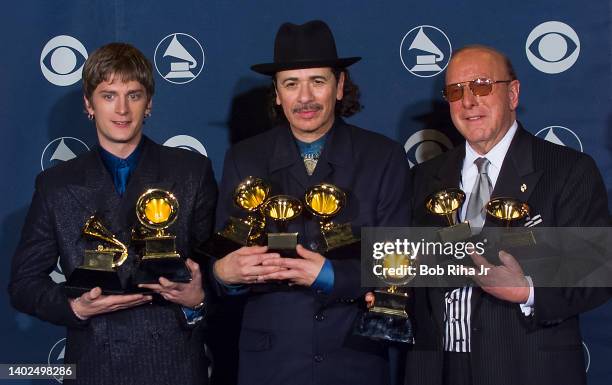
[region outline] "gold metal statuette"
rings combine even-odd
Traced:
[[[339,188],[332,184],[326,183],[322,183],[314,186],[306,191],[304,199],[308,210],[319,219],[319,225],[322,238],[324,244],[322,252],[327,253],[332,251],[349,245],[358,243],[359,239],[354,236],[352,230],[350,223],[339,224],[332,222],[332,218],[340,213],[346,204],[346,194]],[[358,244],[354,249],[358,249]]]
[[[128,251],[127,246],[117,239],[115,235],[108,230],[97,216],[93,215],[86,222],[83,228],[82,233],[85,238],[95,240],[100,242],[95,249],[91,249],[85,250],[83,264],[75,269],[69,276],[65,286],[68,297],[77,297],[95,287],[101,287],[103,294],[121,294],[125,292],[125,288],[115,270],[124,263],[128,256]]]
[[[178,216],[179,204],[177,199],[171,192],[159,189],[149,189],[140,196],[136,203],[136,216],[141,225],[133,230],[132,237],[136,244],[140,245],[140,258],[139,271],[136,277],[136,283],[157,283],[160,275],[174,282],[187,282],[191,280],[191,275],[183,260],[176,249],[176,236],[168,232],[168,228],[175,222]]]
[[[405,286],[416,276],[409,273],[409,267],[416,268],[417,260],[409,255],[397,254],[387,254],[383,258],[374,261],[382,275],[378,277],[389,286],[385,288],[381,288],[374,290],[375,301],[373,306],[361,315],[355,325],[355,334],[374,339],[405,343],[413,343],[413,330],[411,321],[407,311],[410,290]]]
[[[293,197],[285,195],[277,195],[267,199],[263,205],[261,210],[265,217],[276,223],[279,232],[267,232],[267,239],[268,247],[270,251],[276,251],[280,253],[284,256],[297,256],[296,251],[298,232],[287,232],[288,222],[298,217],[302,211],[302,205],[300,201]]]
[[[232,198],[233,204],[246,214],[245,218],[230,216],[221,230],[213,234],[207,242],[202,247],[201,251],[210,257],[219,259],[232,252],[244,246],[261,245],[265,243],[264,235],[265,221],[265,217],[261,211],[263,203],[269,198],[271,187],[267,182],[262,179],[251,176],[247,176],[235,189]]]
[[[503,249],[510,247],[531,246],[537,243],[533,232],[526,228],[520,227],[515,229],[511,229],[512,223],[522,220],[530,215],[530,209],[527,203],[521,202],[515,198],[505,197],[498,197],[489,201],[485,207],[487,214],[493,218],[502,222],[505,226],[507,230],[502,234],[500,247]]]
[[[437,230],[442,242],[452,242],[461,241],[471,237],[472,235],[470,227],[467,222],[459,222],[458,215],[460,209],[465,200],[465,194],[462,190],[455,188],[449,188],[437,192],[429,197],[426,201],[426,208],[432,214],[445,217],[448,223],[448,227]]]

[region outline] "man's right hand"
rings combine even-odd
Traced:
[[[268,259],[281,257],[278,253],[267,253],[267,246],[254,246],[246,247],[246,246],[228,254],[215,262],[213,268],[216,278],[224,284],[229,285],[260,283],[264,282],[261,278],[267,274],[284,270],[284,267],[272,266],[261,266],[262,262]]]
[[[114,295],[102,295],[102,291],[100,287],[96,287],[78,297],[78,298],[70,300],[70,306],[78,318],[85,320],[97,315],[137,306],[151,302],[152,298],[150,295],[140,294]]]

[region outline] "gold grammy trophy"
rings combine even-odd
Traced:
[[[379,260],[375,260],[375,264],[380,265],[383,275],[377,277],[390,286],[374,290],[375,299],[374,306],[369,309],[358,318],[355,325],[355,334],[373,339],[405,343],[413,343],[413,330],[410,318],[406,310],[409,298],[409,290],[404,286],[416,276],[408,274],[408,266],[416,266],[417,260],[408,255],[398,254],[388,254]]]
[[[201,251],[208,256],[215,258],[221,258],[231,252],[244,246],[259,245],[265,243],[263,237],[265,225],[265,218],[261,211],[262,206],[269,196],[271,187],[268,183],[261,179],[251,176],[249,176],[239,184],[234,191],[233,196],[233,201],[236,206],[247,213],[247,218],[229,217],[223,229],[213,234],[210,239],[206,242]]]
[[[512,222],[521,220],[529,215],[530,209],[527,203],[521,202],[514,198],[504,197],[499,197],[489,201],[485,207],[488,215],[504,223],[507,230],[501,235],[500,246],[501,248],[525,246],[531,246],[536,244],[536,240],[532,231],[523,228],[511,229]]]
[[[332,258],[339,257],[343,254],[356,256],[360,256],[360,243],[358,238],[353,235],[351,223],[336,224],[330,219],[339,214],[346,204],[346,194],[339,188],[332,184],[326,183],[322,183],[314,186],[306,191],[304,199],[308,210],[319,219],[319,224],[323,246],[321,252]]]
[[[103,294],[121,294],[125,292],[124,286],[121,281],[115,269],[122,265],[126,260],[128,256],[128,250],[125,244],[119,241],[114,234],[113,235],[94,214],[86,222],[82,231],[83,235],[87,238],[96,240],[102,242],[93,250],[85,250],[83,264],[75,269],[69,276],[65,285],[65,289],[68,296],[72,298],[77,297],[95,287],[101,287]]]
[[[185,263],[184,259],[176,252],[176,236],[166,231],[176,220],[178,216],[179,204],[175,196],[170,192],[159,189],[149,189],[138,198],[136,205],[136,215],[141,226],[134,229],[132,233],[132,238],[136,244],[140,246],[140,255],[139,268],[134,277],[134,284],[149,283],[158,283],[158,278],[162,276],[174,282],[190,282],[191,274]]]
[[[426,207],[428,211],[435,215],[444,216],[447,220],[449,227],[443,228],[437,231],[442,242],[452,242],[461,241],[470,238],[472,235],[470,227],[467,222],[459,222],[458,216],[458,212],[465,200],[465,194],[462,190],[455,188],[449,188],[437,192],[428,198],[426,202]]]
[[[293,220],[301,214],[302,210],[302,205],[300,201],[293,197],[285,195],[276,195],[266,200],[262,206],[261,210],[264,216],[276,223],[280,232],[267,232],[267,242],[269,251],[281,253],[285,257],[297,257],[296,249],[298,234],[297,232],[287,232],[288,221]]]

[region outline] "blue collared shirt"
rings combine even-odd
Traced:
[[[105,166],[111,175],[116,190],[119,195],[122,196],[126,189],[130,177],[133,173],[139,161],[142,151],[144,136],[132,153],[125,159],[118,157],[101,147],[100,148],[100,155]]]

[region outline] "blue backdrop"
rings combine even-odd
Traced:
[[[267,125],[262,103],[269,80],[248,70],[251,64],[271,61],[274,35],[282,21],[300,23],[317,18],[328,22],[335,34],[340,56],[364,56],[362,61],[350,68],[354,79],[361,87],[364,110],[349,120],[353,123],[382,133],[406,145],[407,159],[413,165],[459,143],[440,92],[451,49],[474,43],[488,44],[504,51],[513,61],[522,84],[518,117],[528,130],[558,144],[572,146],[593,156],[604,176],[609,196],[612,187],[611,40],[611,4],[609,0],[577,1],[492,2],[483,0],[465,1],[396,1],[378,2],[362,0],[209,1],[185,0],[180,2],[131,0],[49,1],[24,0],[4,5],[0,21],[0,36],[3,53],[0,63],[0,101],[2,200],[0,207],[2,260],[0,266],[2,286],[6,286],[12,256],[33,190],[34,177],[42,170],[79,154],[95,143],[95,130],[83,112],[80,73],[88,53],[110,41],[126,41],[138,47],[155,63],[157,88],[152,117],[146,121],[145,132],[156,141],[209,154],[219,179],[224,153],[231,142],[262,129]],[[12,310],[5,290],[0,290],[1,331],[0,362],[57,363],[62,359],[64,330]],[[582,324],[590,384],[608,384],[612,376],[612,303],[584,315]],[[64,278],[58,269],[51,274],[58,282]]]

